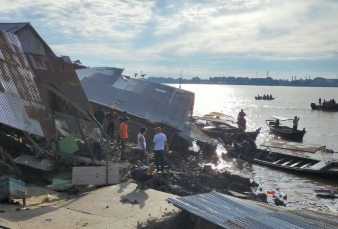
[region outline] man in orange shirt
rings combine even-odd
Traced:
[[[123,160],[125,159],[125,155],[126,145],[128,138],[128,125],[127,125],[129,121],[129,119],[130,118],[126,117],[122,120],[122,123],[120,125],[120,136],[122,149],[121,152],[121,159]]]

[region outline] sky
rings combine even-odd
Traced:
[[[338,0],[170,0],[63,0],[59,1],[41,0],[0,0],[0,22],[30,22],[57,55],[68,55],[73,60],[81,60],[85,65],[124,68],[127,75],[144,73],[150,76],[179,78],[182,68],[182,77],[187,79],[197,76],[201,78],[220,76],[228,76],[258,78],[266,77],[269,69],[269,76],[275,79],[290,79],[293,75],[298,79],[308,77],[338,78]]]

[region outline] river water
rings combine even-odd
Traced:
[[[247,126],[248,131],[262,127],[261,135],[259,134],[256,141],[258,145],[269,139],[274,137],[269,131],[267,126],[265,120],[274,115],[292,118],[297,115],[300,119],[298,126],[299,130],[305,128],[307,132],[304,137],[303,142],[313,144],[326,145],[328,149],[338,152],[338,112],[313,111],[310,106],[311,102],[318,103],[319,98],[323,100],[338,99],[338,88],[302,87],[288,87],[254,86],[212,85],[204,85],[184,84],[181,88],[195,93],[194,115],[199,116],[212,112],[220,112],[235,117],[242,108],[246,114]],[[220,157],[219,164],[213,166],[216,169],[227,169],[233,173],[237,173],[251,178],[257,182],[263,188],[263,192],[268,189],[281,190],[284,194],[288,195],[287,206],[293,208],[310,208],[321,211],[329,211],[334,212],[338,211],[338,201],[334,199],[325,199],[317,198],[313,190],[320,188],[336,189],[338,185],[337,179],[321,177],[304,176],[296,175],[274,170],[263,166],[253,165],[248,164],[233,158],[222,159],[221,154],[226,153],[224,148],[220,147],[217,150]],[[321,158],[325,157],[338,158],[338,153],[332,154],[318,152],[314,155],[307,155],[310,157]],[[270,94],[277,99],[271,101],[255,100],[254,97],[258,95]],[[287,121],[285,124],[292,126],[292,121]],[[178,85],[172,85],[171,86],[178,87]]]

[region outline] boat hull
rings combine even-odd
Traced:
[[[235,132],[236,136],[236,140],[240,140],[241,138],[245,139],[247,136],[254,140],[256,140],[257,137],[260,132],[260,129],[250,132],[240,132],[236,129],[233,130],[229,129],[202,129],[204,133],[213,138],[219,138],[223,139],[225,133],[234,134]]]
[[[273,100],[276,98],[265,98],[265,99],[261,97],[255,97],[255,100]]]
[[[338,111],[338,107],[337,103],[336,105],[330,105],[332,106],[326,105],[328,106],[318,105],[314,103],[311,103],[311,108],[314,110],[330,111]]]
[[[274,152],[268,150],[262,149],[257,149],[252,158],[247,157],[243,154],[238,152],[233,148],[227,150],[232,156],[239,157],[244,160],[253,163],[269,167],[286,171],[301,173],[312,174],[323,174],[327,175],[331,174],[338,175],[338,161],[331,162],[322,160],[318,160],[304,157]],[[274,157],[269,157],[269,153],[273,153]]]
[[[306,132],[305,130],[293,130],[292,128],[284,126],[275,127],[275,120],[266,120],[266,122],[271,132],[276,135],[286,140],[298,142],[302,142],[303,140],[303,138]]]

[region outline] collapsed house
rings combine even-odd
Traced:
[[[91,149],[91,145],[84,134],[81,125],[85,124],[103,129],[92,115],[92,110],[75,71],[73,64],[69,58],[57,57],[29,23],[0,23],[0,115],[1,135],[8,139],[13,138],[19,144],[28,145],[32,154],[22,154],[14,159],[15,163],[20,164],[44,171],[52,171],[66,163],[73,166],[87,164],[106,165],[106,175],[108,180],[108,165],[115,168],[120,166],[110,162],[104,162],[96,160]],[[105,149],[107,154],[111,149],[108,136]],[[7,143],[2,140],[0,147],[3,155],[2,146]]]
[[[154,83],[145,80],[133,78],[123,75],[124,69],[107,67],[98,67],[94,68],[76,70],[83,88],[94,110],[98,109],[98,105],[108,109],[112,108],[120,114],[126,110],[130,119],[129,126],[130,141],[136,141],[140,128],[144,126],[149,129],[146,139],[150,146],[154,135],[153,127],[157,126],[161,126],[168,138],[169,148],[178,150],[185,149],[195,140],[209,145],[215,145],[214,141],[204,134],[199,128],[189,121],[193,114],[195,94],[191,92],[166,85]]]

